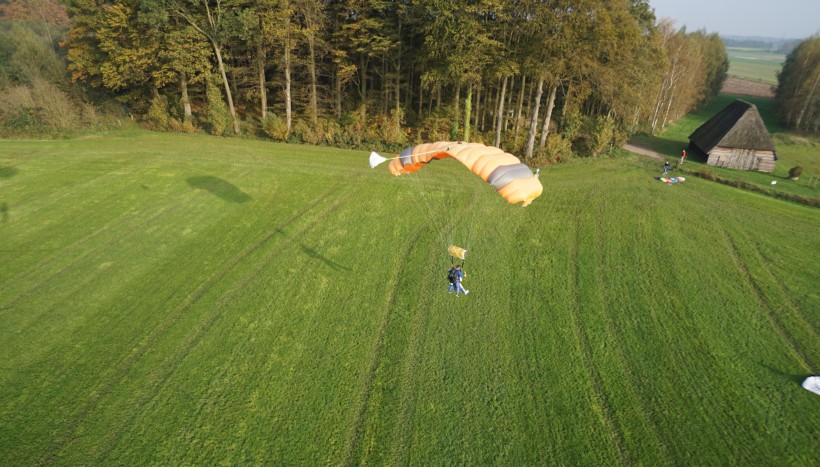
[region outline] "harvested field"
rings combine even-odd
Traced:
[[[747,80],[738,77],[730,76],[725,81],[721,91],[723,93],[744,96],[748,96],[768,98],[773,98],[775,87],[771,85],[764,83]]]

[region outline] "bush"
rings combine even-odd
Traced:
[[[287,141],[289,134],[287,127],[287,123],[285,119],[269,111],[266,117],[262,122],[262,125],[264,133],[275,141]]]
[[[206,78],[206,94],[205,123],[210,126],[210,133],[217,136],[223,136],[231,124],[231,116],[222,96],[222,92],[220,88],[221,78],[212,75]]]
[[[798,180],[799,178],[802,174],[803,170],[801,166],[795,166],[790,169],[788,173],[789,178],[793,180]]]
[[[175,131],[178,131],[184,133],[193,133],[197,131],[197,127],[194,125],[192,121],[183,121]],[[175,119],[174,120],[175,122],[179,122]]]
[[[560,163],[568,160],[573,157],[571,142],[559,134],[553,133],[548,135],[545,147],[536,149],[534,156],[533,165],[539,166]]]
[[[160,131],[170,130],[172,117],[169,116],[168,101],[165,96],[158,95],[151,100],[148,110],[144,118],[144,125],[149,129]]]
[[[322,140],[322,135],[323,129],[321,121],[318,121],[316,125],[303,120],[297,120],[293,126],[291,134],[287,142],[296,143],[302,143],[316,145],[320,144]]]
[[[704,166],[699,168],[695,174],[696,175],[707,180],[716,181],[718,177],[713,171],[706,166]]]
[[[560,123],[561,133],[567,140],[574,140],[584,124],[584,117],[576,110],[565,111]]]
[[[418,129],[418,134],[423,141],[435,141],[446,140],[450,138],[451,128],[451,118],[443,113],[434,113],[425,117],[420,123]]]
[[[373,133],[373,138],[388,147],[399,147],[405,144],[406,140],[405,134],[401,127],[402,121],[402,111],[400,110],[393,112],[389,117],[379,113],[375,118],[372,127]]]
[[[335,147],[346,147],[350,145],[346,139],[346,135],[339,122],[333,119],[326,119],[322,121],[323,131],[322,140],[324,144]]]
[[[95,114],[87,105],[78,102],[66,93],[50,82],[41,78],[34,78],[31,84],[23,84],[11,85],[0,89],[0,127],[4,134],[28,135],[43,134],[64,134],[80,128],[85,123],[95,124],[95,120],[88,122],[90,118],[96,119]]]
[[[579,137],[574,142],[577,147],[579,153],[595,157],[600,154],[622,146],[626,141],[627,137],[627,133],[618,127],[617,122],[612,118],[600,116],[588,117],[583,119],[583,123]]]

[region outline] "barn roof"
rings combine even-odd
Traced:
[[[756,106],[746,101],[737,99],[695,130],[689,137],[690,141],[702,151],[708,155],[716,146],[747,149],[775,151],[772,141]]]

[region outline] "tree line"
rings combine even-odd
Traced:
[[[559,160],[574,153],[594,155],[622,143],[630,132],[655,132],[718,94],[729,65],[725,49],[718,35],[675,29],[669,21],[658,21],[647,0],[120,0],[65,0],[69,26],[64,37],[53,41],[55,51],[65,57],[71,81],[99,99],[113,99],[148,125],[159,130],[192,131],[201,127],[214,134],[263,133],[274,139],[341,146],[397,148],[418,140],[455,139],[486,142],[525,156]],[[5,76],[6,86],[26,84]]]
[[[787,57],[782,69],[778,74],[778,85],[775,95],[778,111],[782,120],[787,127],[811,134],[817,134],[820,130],[820,36],[816,35],[801,42]]]

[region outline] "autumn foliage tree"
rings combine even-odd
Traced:
[[[788,127],[801,131],[812,133],[820,133],[820,36],[815,35],[799,44],[787,57],[781,72],[778,73],[778,86],[776,90],[776,100],[781,118]]]
[[[656,20],[648,0],[295,0],[65,0],[72,26],[64,43],[72,79],[79,85],[109,94],[138,117],[171,124],[178,120],[222,131],[222,108],[227,109],[233,134],[249,131],[280,139],[341,145],[396,148],[405,142],[444,137],[494,144],[529,158],[556,160],[564,158],[568,149],[592,155],[619,144],[629,132],[656,131],[715,96],[726,73],[726,54],[719,37],[702,32],[688,33]]]
[[[650,121],[650,128],[652,132],[660,130],[698,106],[708,102],[716,97],[725,79],[728,68],[728,58],[722,42],[716,34],[708,35],[701,31],[687,33],[685,29],[675,30],[670,22],[666,21],[660,24],[667,61]]]

